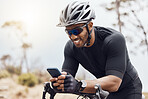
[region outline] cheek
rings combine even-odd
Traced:
[[[68,36],[71,41],[72,39],[72,38],[69,34]]]
[[[86,40],[88,36],[88,33],[85,31],[83,32],[82,33],[80,36],[82,40]]]

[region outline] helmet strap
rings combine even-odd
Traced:
[[[86,43],[85,42],[84,46],[89,46],[90,45],[91,35],[93,28],[89,31],[88,25],[87,23],[86,28],[88,33],[88,37]]]

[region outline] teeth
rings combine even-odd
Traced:
[[[73,41],[76,43],[77,43],[81,40],[75,40],[77,41]]]

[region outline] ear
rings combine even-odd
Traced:
[[[91,30],[93,26],[93,22],[90,22],[88,25],[89,29]]]

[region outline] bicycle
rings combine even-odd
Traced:
[[[82,95],[83,98],[81,99],[106,99],[109,94],[109,92],[102,90],[101,86],[98,84],[97,84],[93,87],[96,89],[96,93],[95,94],[89,93],[83,93],[77,92],[79,93],[72,93],[78,95],[80,95],[76,98],[79,99]],[[50,94],[50,99],[54,99],[54,97],[56,94],[56,93],[52,88],[49,82],[45,82],[44,84],[44,88],[43,92],[42,99],[46,99],[46,93]],[[62,93],[61,91],[60,93]]]

